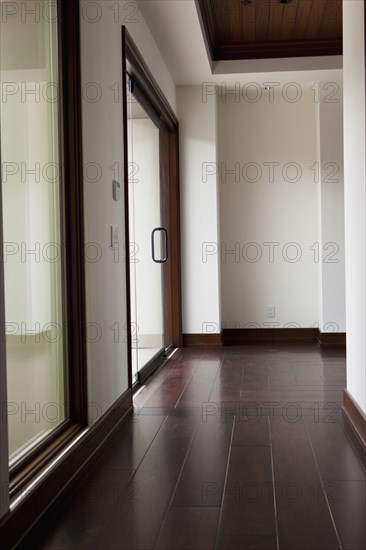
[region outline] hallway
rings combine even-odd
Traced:
[[[250,345],[244,347],[190,348],[178,350],[159,372],[135,395],[135,414],[126,421],[101,459],[63,509],[57,508],[57,515],[37,541],[27,539],[21,547],[50,549],[195,550],[228,549],[285,550],[363,550],[366,546],[365,512],[366,508],[365,467],[347,434],[341,410],[342,391],[346,384],[345,351],[339,348],[320,348],[316,344]]]

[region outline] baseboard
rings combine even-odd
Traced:
[[[265,328],[251,329],[224,329],[222,338],[224,346],[242,345],[254,343],[283,343],[292,342],[296,343],[307,342],[316,342],[318,329],[312,328]]]
[[[350,432],[352,437],[354,438],[360,447],[365,457],[366,454],[366,415],[360,408],[346,388],[343,391],[343,411],[346,422],[345,424]]]
[[[346,347],[346,332],[322,332],[318,329],[318,342],[323,346],[327,346]]]
[[[222,333],[222,342],[224,346],[241,345],[256,343],[294,343],[317,342],[322,346],[328,346],[345,347],[346,343],[346,333],[321,333],[318,328],[249,328],[247,329],[224,329]]]
[[[26,535],[36,534],[41,527],[65,498],[72,493],[75,487],[97,461],[103,452],[105,448],[132,408],[132,392],[129,388],[122,395],[76,444],[70,451],[63,456],[55,467],[51,469],[21,501],[16,507],[2,518],[0,524],[0,537],[2,550],[12,549],[22,541]]]
[[[159,351],[142,369],[138,371],[138,375],[139,385],[143,385],[146,381],[162,363],[166,360],[165,350],[163,347],[163,350]]]
[[[211,334],[201,333],[195,334],[183,334],[183,347],[191,347],[222,346],[222,338],[220,333]]]

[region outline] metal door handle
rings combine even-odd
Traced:
[[[164,263],[167,261],[168,257],[168,235],[166,229],[162,227],[157,227],[152,231],[151,238],[152,260],[156,263]],[[165,239],[165,254],[163,258],[159,260],[160,259],[156,259],[155,254],[155,233],[156,233],[161,231],[164,235]]]

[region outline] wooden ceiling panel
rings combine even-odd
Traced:
[[[256,6],[253,4],[247,7],[241,6],[242,35],[242,41],[245,42],[254,43],[256,39],[256,22],[258,17],[257,10]]]
[[[264,42],[269,39],[270,25],[271,6],[270,2],[262,3],[260,7],[260,12],[256,13],[255,26],[255,40],[259,42]],[[246,10],[243,6],[244,15],[245,17]]]
[[[311,14],[314,1],[318,0],[308,0],[305,2],[298,3],[298,12],[296,21],[295,26],[295,37],[306,37],[306,31],[308,27],[309,23],[310,15]]]
[[[214,23],[215,30],[218,42],[222,42],[226,36],[230,35],[229,18],[229,11],[228,7],[227,0],[212,0],[212,8],[211,10]],[[206,9],[210,9],[208,5]]]
[[[280,40],[294,40],[298,36],[298,32],[297,23],[301,19],[302,15],[302,10],[299,2],[295,2],[289,5],[283,5],[283,17],[282,24]],[[274,12],[278,7],[277,1],[276,3],[272,3]],[[307,3],[311,3],[311,1]]]
[[[284,19],[285,13],[285,7],[286,6],[272,2],[270,4],[270,24],[269,28],[268,41],[276,41],[281,40],[282,27]]]
[[[223,0],[223,3],[226,3],[229,16],[229,35],[231,43],[240,43],[243,39],[243,26],[239,23],[243,20],[242,11],[242,6],[235,1],[231,0]]]
[[[249,5],[244,5],[242,0],[196,0],[197,7],[200,12],[204,32],[209,45],[213,61],[229,59],[246,59],[326,55],[340,55],[342,51],[342,0],[294,0],[289,4],[280,3],[279,0],[252,0]]]
[[[325,11],[326,6],[327,2],[324,0],[315,0],[312,2],[312,6],[307,25],[304,38],[310,40],[314,40],[318,38],[319,30]]]
[[[328,0],[326,8],[324,12],[322,20],[318,30],[317,38],[328,39],[333,38],[337,38],[338,36],[342,36],[342,5],[337,2],[331,1],[333,0]]]

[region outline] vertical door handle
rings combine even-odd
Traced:
[[[164,263],[167,261],[168,257],[168,235],[166,229],[162,227],[157,227],[152,231],[151,236],[151,240],[152,260],[156,263]],[[155,256],[155,235],[157,232],[162,233],[164,234],[165,248],[165,254],[163,258],[158,260]]]

